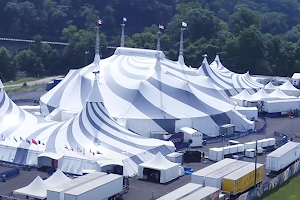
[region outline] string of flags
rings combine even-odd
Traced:
[[[20,142],[27,142],[29,144],[41,145],[39,144],[44,145],[46,144],[43,143],[39,140],[32,139],[30,140],[26,138],[25,141],[21,136],[19,139]],[[1,135],[1,141],[5,141],[7,138],[7,140],[11,140],[11,138],[9,136],[5,137],[2,133]],[[18,142],[18,140],[14,135],[13,140],[16,142]]]

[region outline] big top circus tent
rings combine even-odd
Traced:
[[[160,51],[126,48],[119,47],[111,57],[92,64],[84,68],[70,72],[63,81],[47,94],[41,98],[41,104],[42,110],[46,115],[54,110],[69,110],[71,105],[73,110],[80,110],[83,106],[84,99],[87,95],[83,93],[91,87],[91,80],[93,68],[99,64],[101,70],[100,77],[100,88],[106,108],[113,118],[120,124],[128,129],[144,136],[149,137],[151,132],[160,131],[165,131],[171,133],[184,126],[191,127],[207,135],[215,137],[219,135],[218,127],[225,124],[234,123],[237,131],[246,131],[254,128],[254,124],[234,110],[235,104],[229,99],[217,91],[208,77],[201,76],[191,69],[179,63],[166,59],[164,53]],[[71,98],[73,103],[68,103]],[[206,59],[203,61],[208,64]]]
[[[19,108],[9,99],[2,87],[0,90],[0,131],[1,138],[0,145],[0,160],[23,165],[37,165],[39,155],[54,158],[58,159],[58,166],[62,171],[77,174],[82,174],[82,169],[91,169],[100,170],[110,165],[118,165],[123,167],[123,174],[129,176],[136,175],[138,168],[138,164],[148,161],[160,151],[164,156],[175,150],[174,143],[155,139],[145,138],[137,135],[120,126],[110,115],[105,108],[100,91],[100,84],[98,78],[95,78],[90,92],[86,99],[86,103],[81,112],[73,118],[67,121],[61,122],[48,122],[33,116]],[[9,121],[16,123],[6,123]]]
[[[236,95],[245,89],[251,94],[252,94],[256,93],[259,89],[264,87],[262,84],[258,83],[252,79],[248,72],[244,74],[239,74],[232,72],[222,65],[222,64],[218,55],[217,55],[213,62],[208,66],[202,66],[198,69],[198,73],[204,76],[210,77],[214,85],[217,89],[218,90],[229,97],[232,96]]]

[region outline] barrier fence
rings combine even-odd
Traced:
[[[267,182],[263,183],[261,186],[247,192],[241,195],[237,198],[234,200],[254,200],[258,198],[258,197],[262,197],[263,194],[272,190],[281,185],[286,181],[292,176],[298,172],[300,171],[300,168],[299,161],[297,161],[289,167],[286,170]]]

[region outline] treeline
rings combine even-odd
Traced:
[[[284,76],[291,76],[295,71],[300,72],[300,0],[177,0],[173,1],[165,0],[103,0],[99,1],[89,0],[0,0],[0,37],[6,37],[30,39],[34,38],[36,42],[30,45],[28,49],[20,51],[12,55],[4,48],[0,48],[0,76],[4,81],[23,76],[40,76],[66,73],[71,68],[79,68],[92,61],[95,41],[95,32],[94,28],[97,20],[102,19],[104,23],[101,29],[101,53],[103,58],[113,54],[113,49],[108,49],[107,46],[119,46],[121,30],[120,23],[124,15],[128,20],[126,27],[126,46],[131,47],[155,49],[156,41],[157,24],[163,24],[166,28],[162,37],[162,49],[169,59],[176,60],[178,55],[180,28],[182,20],[189,25],[185,32],[184,51],[186,64],[195,67],[200,66],[203,54],[208,53],[210,61],[218,53],[221,57],[222,61],[230,70],[242,73],[248,71],[252,74],[260,74]],[[41,43],[41,40],[69,42],[61,55],[49,45]]]

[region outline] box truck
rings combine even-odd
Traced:
[[[243,192],[254,186],[255,174],[255,163],[251,163],[229,174],[223,178],[223,186],[222,190],[231,193],[229,194],[235,195]],[[257,179],[256,183],[259,183],[263,181],[264,173],[264,165],[262,164],[257,163],[256,167],[257,171]]]
[[[205,177],[205,181],[204,186],[209,186],[217,188],[222,189],[222,183],[223,177],[249,164],[249,162],[242,161],[238,161],[231,164],[221,168],[219,170],[212,172],[214,173],[209,174]]]
[[[183,198],[200,189],[204,187],[203,186],[199,184],[191,183],[189,183],[185,185],[163,196],[157,199],[158,200],[178,200]]]
[[[211,173],[223,167],[233,163],[237,162],[237,160],[227,158],[220,161],[202,169],[195,172],[191,175],[191,182],[199,184],[204,185],[204,181],[206,176]]]
[[[217,188],[206,186],[208,187],[204,187],[201,189],[181,199],[182,200],[219,200],[219,198],[220,190]]]
[[[288,166],[295,161],[299,159],[300,153],[300,143],[293,142],[289,142],[284,145],[267,155],[266,164],[266,168],[267,170],[276,171],[283,169]]]

